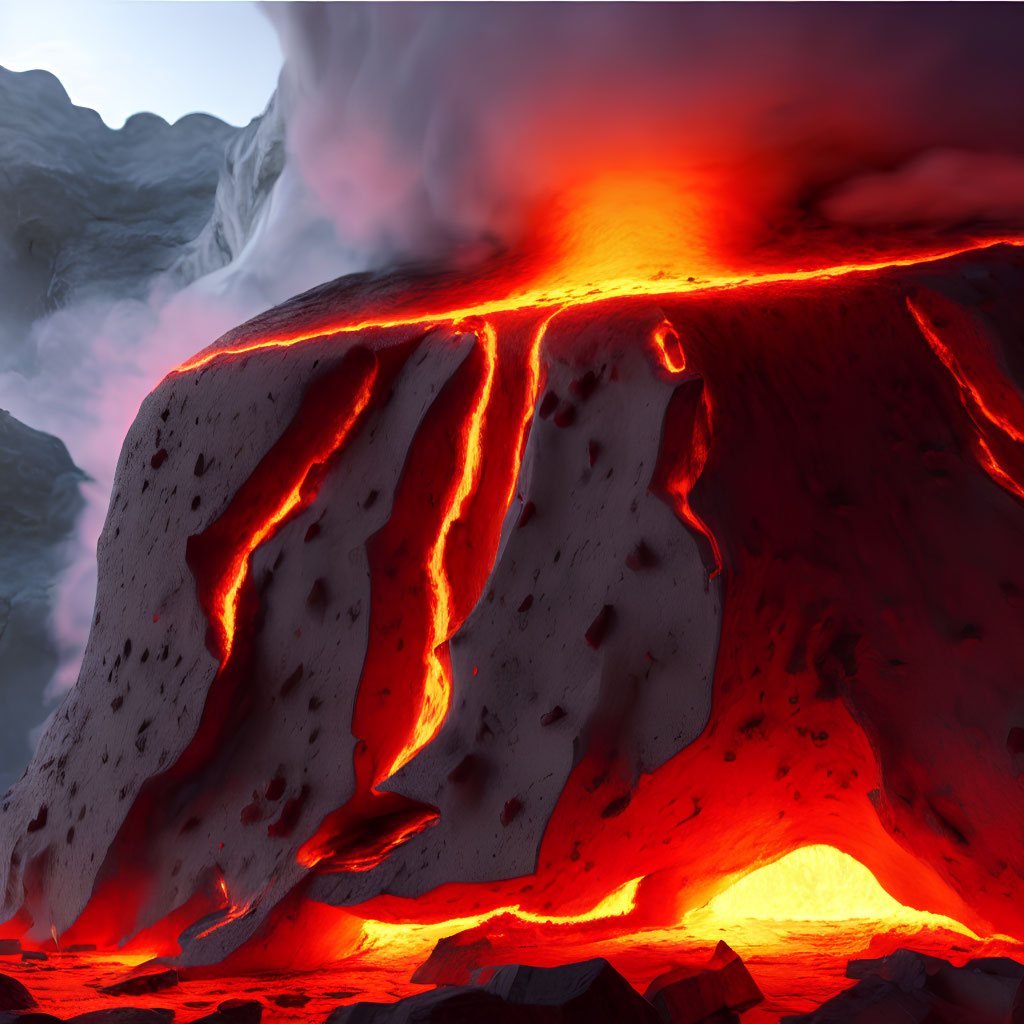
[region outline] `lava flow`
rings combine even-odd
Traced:
[[[483,463],[485,418],[494,385],[497,363],[497,335],[492,325],[484,321],[474,331],[484,354],[485,362],[484,377],[470,413],[464,448],[460,458],[461,468],[454,490],[445,500],[445,511],[438,533],[427,560],[427,569],[431,599],[431,623],[425,651],[426,674],[418,719],[411,736],[381,779],[391,776],[435,736],[448,710],[451,687],[448,670],[437,650],[447,642],[453,630],[452,616],[452,586],[445,569],[445,554],[452,525],[461,518],[468,500],[476,488]]]
[[[1014,299],[1024,266],[1017,239],[812,269],[732,274],[703,246],[697,273],[609,270],[602,254],[577,269],[553,259],[543,274],[407,280],[360,292],[358,282],[264,315],[167,375],[133,428],[102,549],[97,621],[78,694],[5,809],[11,829],[5,934],[41,948],[96,942],[105,948],[85,962],[99,978],[114,947],[176,959],[181,989],[152,1005],[208,1000],[216,974],[317,968],[300,1008],[280,975],[267,988],[297,1020],[315,1020],[343,1001],[396,998],[458,967],[608,957],[638,987],[676,960],[699,960],[723,930],[781,1013],[789,982],[811,956],[825,971],[815,998],[839,988],[842,958],[872,945],[911,942],[934,951],[1011,949],[1024,932],[1021,837],[1018,611],[1024,587],[1024,406],[1015,382],[1022,315]],[[828,879],[857,900],[802,910],[798,897]],[[38,975],[39,997],[97,1009],[107,996],[76,997]],[[778,880],[795,856],[805,881]],[[751,872],[777,870],[757,893]]]

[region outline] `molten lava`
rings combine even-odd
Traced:
[[[452,587],[445,570],[445,553],[452,524],[461,517],[467,502],[477,486],[483,463],[485,420],[494,384],[497,364],[497,336],[493,326],[485,321],[473,327],[485,356],[485,374],[469,416],[463,450],[460,454],[461,472],[453,490],[445,500],[445,511],[437,537],[428,555],[427,568],[431,598],[431,624],[424,656],[427,668],[419,717],[410,737],[379,781],[391,775],[407,762],[435,736],[448,709],[451,687],[449,672],[438,649],[446,642],[454,631],[452,617]]]

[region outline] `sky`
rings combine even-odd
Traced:
[[[262,111],[275,88],[282,59],[277,33],[255,4],[241,0],[214,2],[175,0],[0,0],[0,65],[16,72],[40,68],[56,74],[75,104],[96,109],[109,127],[119,128],[132,113],[149,110],[172,122],[191,112],[207,112],[240,127]]]

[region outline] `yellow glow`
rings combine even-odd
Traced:
[[[713,257],[710,229],[718,221],[708,213],[712,202],[707,186],[694,181],[685,184],[671,174],[660,175],[647,169],[632,173],[617,172],[597,176],[576,186],[567,197],[567,208],[553,217],[555,226],[552,247],[560,256],[549,272],[549,284],[567,288],[599,286],[603,289],[641,279],[656,280],[663,276],[716,277],[724,272]]]
[[[474,329],[485,358],[485,374],[470,414],[461,474],[454,492],[450,495],[443,520],[435,543],[429,554],[427,567],[432,609],[431,627],[425,652],[426,676],[419,718],[411,736],[388,769],[382,773],[378,782],[394,773],[435,737],[447,712],[450,699],[451,685],[446,668],[437,652],[437,648],[448,640],[452,632],[452,588],[444,566],[448,538],[453,524],[462,516],[469,498],[475,491],[483,465],[485,420],[495,379],[497,363],[497,335],[490,323],[484,322]]]
[[[510,915],[525,922],[555,925],[571,925],[625,916],[634,910],[637,891],[643,878],[635,878],[616,889],[590,910],[578,915],[564,916],[541,914],[525,910],[517,905],[500,908],[485,914],[447,920],[432,924],[419,924],[407,922],[386,922],[369,919],[364,921],[362,948],[386,948],[393,954],[398,950],[409,952],[413,948],[422,947],[429,950],[440,939],[480,925],[500,915]]]
[[[654,278],[636,275],[597,286],[575,281],[551,281],[454,310],[437,309],[424,313],[336,322],[307,332],[255,339],[200,352],[171,371],[167,377],[196,370],[213,362],[265,349],[286,348],[309,341],[376,328],[453,323],[469,318],[529,308],[548,309],[573,305],[583,306],[611,298],[644,295],[652,297],[682,293],[727,290],[772,283],[795,283],[812,280],[826,280],[891,268],[934,262],[972,251],[981,251],[1000,245],[1024,246],[1019,238],[999,238],[936,251],[925,251],[906,257],[838,265],[816,269],[742,275],[719,273],[689,276],[677,271]]]
[[[688,927],[714,919],[730,923],[745,919],[785,921],[841,921],[868,920],[913,928],[945,928],[973,935],[964,925],[949,918],[908,908],[884,891],[868,869],[852,857],[830,846],[814,845],[796,850],[772,864],[755,870],[712,899],[706,906],[687,915],[682,923]]]

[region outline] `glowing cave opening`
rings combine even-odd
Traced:
[[[947,917],[913,909],[902,904],[885,891],[868,868],[851,856],[829,845],[810,845],[793,851],[773,863],[754,870],[717,895],[703,907],[686,916],[683,923],[734,922],[745,920],[772,921],[815,921],[822,922],[871,921],[902,929],[947,929],[973,935],[963,924]]]

